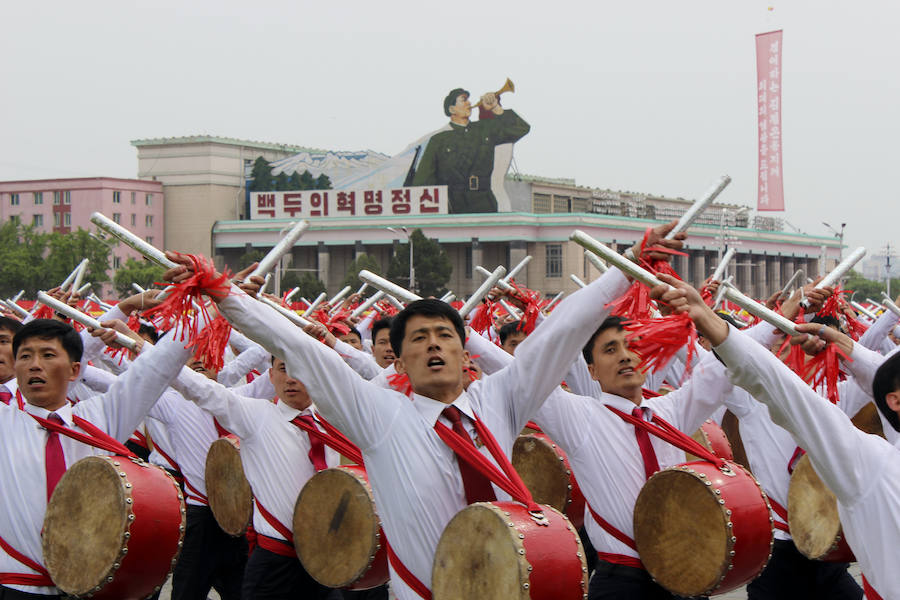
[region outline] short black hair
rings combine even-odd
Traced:
[[[587,364],[592,364],[593,360],[592,352],[596,338],[603,332],[614,327],[618,330],[622,330],[629,321],[623,317],[615,316],[610,316],[602,322],[600,326],[591,337],[582,350],[583,356]]]
[[[158,342],[160,336],[156,328],[151,325],[141,323],[137,332],[139,336],[142,335],[146,335],[150,340],[154,344]]]
[[[19,347],[27,340],[33,338],[46,339],[44,340],[58,339],[72,362],[80,362],[83,351],[83,344],[80,336],[71,325],[53,319],[35,319],[26,324],[13,336],[13,357],[17,355]]]
[[[4,316],[0,316],[0,330],[5,330],[13,333],[14,334],[18,332],[24,325],[19,320],[9,317]]]
[[[353,327],[344,335],[351,334],[353,334],[357,336],[361,343],[362,339],[362,338],[361,334],[357,328]],[[374,341],[374,335],[373,337],[373,343]]]
[[[719,318],[733,326],[737,329],[743,329],[745,326],[745,324],[740,322],[734,317],[730,314],[719,311],[714,312]]]
[[[393,317],[390,332],[390,343],[395,355],[400,358],[403,340],[405,336],[406,324],[411,317],[418,315],[428,317],[444,317],[452,323],[464,348],[466,336],[464,323],[458,311],[446,302],[433,298],[428,298],[415,301],[411,303]]]
[[[499,332],[498,332],[501,344],[504,344],[509,336],[519,332],[525,333],[520,330],[521,324],[521,320],[517,320],[512,322],[507,323],[500,328]]]
[[[843,333],[846,333],[841,325],[840,321],[835,317],[831,315],[822,315],[818,314],[810,320],[810,323],[821,324],[827,327],[832,327]]]
[[[873,380],[873,397],[878,409],[895,431],[900,431],[900,416],[889,407],[887,406],[886,395],[900,389],[900,351],[887,358],[878,368],[875,373]]]
[[[378,332],[383,329],[387,329],[390,330],[392,323],[392,317],[385,317],[374,322],[372,326],[371,333],[371,340],[374,345]]]

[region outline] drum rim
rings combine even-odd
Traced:
[[[79,596],[91,596],[102,591],[106,586],[114,581],[115,574],[121,567],[127,557],[129,544],[131,537],[131,528],[136,519],[133,508],[134,504],[134,499],[132,495],[133,483],[129,480],[127,472],[121,469],[122,461],[129,461],[137,466],[145,468],[156,468],[166,476],[176,490],[180,506],[181,522],[179,526],[179,538],[176,551],[171,561],[169,570],[163,581],[167,581],[173,572],[183,546],[183,540],[186,528],[186,512],[183,495],[179,486],[172,475],[163,469],[137,458],[117,456],[100,456],[94,455],[78,460],[75,464],[85,461],[95,462],[100,461],[110,464],[118,476],[126,509],[126,526],[122,533],[119,552],[112,566],[101,578],[101,584],[93,587],[89,590],[77,593],[59,589],[68,594]],[[162,585],[154,587],[154,592],[161,590]]]
[[[351,580],[337,587],[345,587],[362,578],[370,571],[380,550],[383,546],[381,538],[383,530],[382,521],[377,509],[372,488],[363,465],[351,464],[347,465],[339,465],[317,472],[307,482],[317,475],[328,471],[337,472],[347,475],[357,480],[370,500],[377,525],[374,535],[374,546],[368,554],[368,558],[364,567],[357,571]],[[296,499],[292,516],[292,522],[297,513],[297,508],[307,484],[304,485]],[[300,545],[296,543],[296,535],[294,547],[296,557],[302,564],[303,562],[300,556]]]
[[[734,548],[737,542],[734,532],[734,524],[731,519],[732,510],[727,507],[720,488],[714,488],[712,482],[704,472],[696,470],[693,465],[698,463],[718,469],[713,463],[701,460],[672,466],[658,470],[651,478],[660,473],[669,471],[687,473],[702,482],[709,489],[721,511],[725,520],[725,528],[733,534],[726,537],[726,550],[725,554],[727,561],[716,582],[704,591],[695,595],[704,596],[711,596],[720,588],[734,566]],[[751,472],[732,460],[723,459],[729,469],[733,471],[739,470],[744,472],[756,486],[766,506],[770,528],[770,536],[769,549],[766,560],[748,580],[748,582],[756,578],[764,570],[771,558],[774,545],[774,521],[770,502],[767,495],[759,482]],[[652,580],[659,584],[655,577],[648,571]]]
[[[207,452],[207,456],[204,462],[204,483],[207,488],[207,496],[210,501],[209,506],[215,520],[221,529],[228,535],[232,537],[241,537],[246,531],[248,526],[252,524],[254,512],[254,497],[252,486],[247,478],[246,473],[243,469],[243,464],[240,458],[240,439],[229,435],[218,438],[211,443],[210,448]],[[223,527],[219,520],[218,513],[213,506],[212,496],[209,492],[209,486],[207,483],[207,471],[209,464],[210,451],[212,446],[223,440],[238,451],[238,461],[244,474],[244,478],[247,482],[250,491],[248,507],[248,515],[246,521],[237,533],[233,533]]]

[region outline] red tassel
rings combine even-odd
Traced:
[[[481,305],[477,310],[469,323],[472,330],[482,333],[487,330],[492,326],[492,318],[494,310],[494,303],[488,299],[486,297]]]
[[[387,377],[389,385],[395,390],[409,397],[413,396],[413,390],[407,374],[403,374],[396,373]]]
[[[226,272],[217,276],[213,263],[201,255],[186,255],[191,261],[193,265],[193,274],[183,282],[176,284],[165,300],[159,305],[143,313],[149,318],[158,319],[163,328],[170,328],[176,325],[181,325],[182,340],[186,334],[188,341],[193,341],[198,334],[199,323],[191,317],[195,300],[200,306],[205,317],[209,316],[200,297],[205,294],[220,297],[226,296],[229,292],[230,286],[229,282],[230,272]]]
[[[108,355],[113,359],[118,359],[116,364],[121,365],[128,351],[125,347],[113,348],[108,346],[104,349],[104,353]]]
[[[530,335],[533,331],[537,323],[537,319],[542,309],[541,293],[529,289],[523,286],[519,286],[513,281],[508,282],[513,289],[512,296],[524,305],[523,315],[517,329]]]
[[[51,307],[42,304],[38,308],[33,315],[35,319],[51,319],[55,316],[55,312]]]
[[[335,314],[330,316],[328,320],[325,324],[329,331],[334,335],[339,337],[350,333],[350,327],[345,322],[350,316],[352,312],[345,310],[338,310]]]
[[[196,335],[186,347],[194,349],[194,358],[203,361],[204,368],[212,370],[217,372],[223,368],[225,350],[229,342],[232,328],[226,319],[220,315],[210,322],[208,326]]]
[[[381,318],[386,318],[391,317],[395,315],[399,312],[395,306],[388,302],[384,301],[376,304],[378,310],[381,314]]]
[[[135,332],[139,331],[141,323],[139,318],[136,312],[132,312],[127,321],[126,324],[128,328]]]
[[[463,301],[458,300],[454,300],[456,301],[450,302],[451,306],[457,310],[461,309],[464,305]]]
[[[823,384],[826,389],[826,398],[831,402],[836,404],[839,399],[838,384],[841,374],[840,359],[851,360],[844,352],[833,343],[829,343],[825,348],[811,359],[807,365],[807,380],[814,389],[819,389]]]
[[[687,344],[686,370],[690,370],[695,353],[694,345],[697,340],[697,332],[694,323],[687,314],[680,313],[663,317],[625,324],[624,328],[628,331],[629,348],[637,354],[642,359],[638,368],[655,371],[664,368],[677,353],[680,348]]]
[[[628,290],[622,297],[608,305],[611,314],[633,321],[645,321],[651,319],[651,308],[649,294],[649,288],[645,285],[635,280],[631,285]]]

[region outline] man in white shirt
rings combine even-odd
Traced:
[[[738,334],[722,321],[709,318],[709,311],[696,291],[688,285],[669,278],[661,278],[676,289],[655,288],[652,293],[693,318],[698,328],[712,343],[715,352],[728,367],[732,381],[768,407],[773,421],[791,433],[797,445],[806,450],[818,475],[837,498],[839,514],[846,538],[863,570],[866,598],[900,599],[900,572],[894,562],[900,530],[900,450],[880,437],[865,433],[856,428],[844,412],[819,395],[766,349]],[[878,367],[874,378],[873,393],[879,409],[895,429],[900,429],[900,358],[895,354]],[[857,345],[835,330],[817,324],[802,324],[795,327],[805,335],[797,340],[821,351],[825,341],[838,344],[852,359]]]
[[[63,471],[82,458],[104,452],[60,434],[47,432],[31,415],[62,423],[70,429],[78,429],[72,417],[80,416],[122,443],[128,438],[190,354],[182,342],[162,343],[144,353],[136,360],[133,368],[123,375],[105,393],[72,406],[66,399],[68,384],[80,375],[82,340],[71,326],[55,320],[37,319],[24,326],[13,339],[16,375],[20,390],[26,401],[23,411],[0,406],[0,503],[0,536],[12,551],[0,549],[0,600],[16,600],[58,597],[59,593],[50,580],[39,578],[40,572],[14,558],[15,551],[38,565],[42,562],[41,531],[49,497]],[[105,329],[97,335],[108,335]]]
[[[0,403],[11,406],[18,406],[16,395],[18,388],[16,383],[12,345],[14,335],[22,327],[22,323],[10,317],[0,317]]]

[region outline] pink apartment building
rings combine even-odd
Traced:
[[[25,224],[33,225],[40,231],[66,233],[80,228],[90,231],[97,230],[90,220],[92,212],[100,212],[149,242],[161,246],[164,240],[164,203],[162,183],[157,181],[100,177],[83,178],[9,181],[0,182],[0,224],[13,219]],[[114,271],[130,257],[139,258],[139,254],[124,244],[119,244],[112,247],[110,268]],[[107,293],[112,288],[107,283],[102,290]]]

